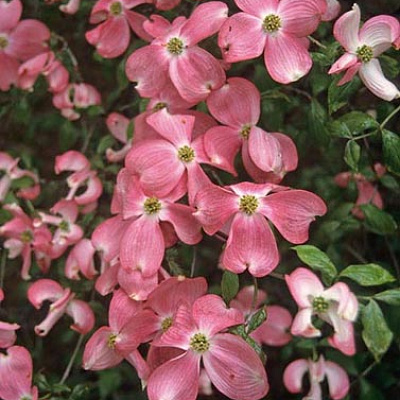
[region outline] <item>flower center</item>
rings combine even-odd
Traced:
[[[172,317],[169,317],[165,318],[162,322],[161,327],[163,332],[166,332],[171,326],[173,321]]]
[[[176,55],[180,55],[183,51],[184,45],[181,39],[174,37],[169,40],[167,44],[167,50],[172,54]]]
[[[8,41],[6,37],[2,36],[0,36],[0,49],[5,49],[7,47],[9,42]]]
[[[244,139],[248,139],[250,134],[251,129],[251,125],[247,125],[247,124],[243,126],[241,131],[240,132],[241,137]]]
[[[151,198],[147,198],[144,203],[144,210],[146,214],[150,215],[158,213],[161,209],[161,204],[159,200],[155,197],[149,197]]]
[[[329,307],[329,302],[322,297],[320,296],[313,298],[312,306],[314,311],[318,313],[322,313],[327,312],[327,311]]]
[[[259,201],[258,200],[255,196],[251,195],[243,195],[240,199],[239,209],[243,212],[248,215],[251,215],[255,213],[259,205]]]
[[[22,231],[20,238],[22,242],[27,243],[31,242],[33,240],[33,236],[31,231],[27,230],[23,232]]]
[[[364,45],[360,47],[356,50],[356,52],[358,57],[363,63],[367,63],[372,60],[373,56],[373,50],[370,46]]]
[[[195,157],[195,153],[193,149],[190,146],[186,145],[179,148],[178,153],[178,158],[182,161],[186,163],[193,161],[193,160]]]
[[[163,102],[161,102],[157,103],[153,108],[153,111],[158,111],[162,109],[167,107],[167,104]]]
[[[209,348],[210,344],[207,338],[204,334],[200,333],[196,333],[191,337],[190,342],[190,346],[192,350],[198,353],[202,353],[206,352]]]
[[[69,232],[70,228],[69,230],[69,223],[67,221],[63,220],[59,225],[59,228],[63,231]]]
[[[281,26],[281,19],[278,15],[272,14],[265,16],[262,26],[265,32],[269,33],[273,33],[277,31]]]
[[[110,7],[110,12],[112,16],[119,16],[122,12],[122,4],[119,2],[113,2]]]
[[[110,334],[107,340],[107,344],[108,348],[113,349],[115,348],[118,335],[114,333],[112,334]]]

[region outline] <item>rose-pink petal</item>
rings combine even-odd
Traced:
[[[20,0],[13,0],[9,2],[2,0],[4,1],[0,1],[0,32],[8,32],[17,25],[22,13],[22,4]]]
[[[74,321],[70,328],[82,334],[86,334],[93,329],[95,322],[95,317],[93,312],[89,304],[81,300],[75,299],[70,301],[66,309],[66,313],[72,317]]]
[[[325,361],[325,374],[327,378],[328,382],[329,389],[329,393],[333,400],[338,400],[344,398],[348,392],[350,388],[350,384],[348,376],[346,372],[342,367],[335,363],[330,361]]]
[[[309,364],[307,360],[303,359],[298,359],[289,364],[286,368],[284,372],[283,379],[284,384],[288,391],[292,393],[300,393],[302,390],[302,383],[304,375],[309,369]]]

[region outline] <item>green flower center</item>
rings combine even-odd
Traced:
[[[328,311],[329,306],[329,302],[322,297],[320,296],[313,298],[312,306],[314,311],[318,313],[324,313]]]
[[[110,12],[112,16],[119,16],[122,12],[122,4],[119,2],[113,2],[110,7]]]
[[[27,230],[23,232],[22,231],[20,238],[22,242],[27,243],[31,242],[33,240],[33,236],[31,231]]]
[[[190,346],[192,350],[198,353],[202,353],[206,352],[209,348],[210,344],[207,338],[204,334],[200,333],[196,333],[191,337],[190,342]]]
[[[167,44],[167,50],[172,54],[176,55],[180,55],[183,51],[184,45],[181,39],[174,37],[169,40]]]
[[[251,215],[255,213],[259,205],[259,201],[258,200],[255,196],[251,195],[243,195],[240,199],[239,209],[243,212],[248,215]]]
[[[9,42],[8,41],[6,37],[2,36],[0,36],[0,49],[5,49],[7,47]]]
[[[172,317],[169,317],[165,318],[162,322],[161,327],[163,332],[166,332],[171,326],[173,321]]]
[[[118,335],[114,333],[112,334],[110,334],[107,340],[107,344],[108,348],[113,349],[115,348]]]
[[[150,215],[158,213],[161,209],[161,204],[159,200],[155,197],[149,197],[151,198],[147,198],[144,203],[144,210],[146,214]]]
[[[167,104],[162,102],[157,103],[153,108],[153,111],[158,111],[162,109],[167,107]]]
[[[59,225],[59,228],[63,231],[69,232],[70,228],[69,230],[69,223],[67,221],[63,220]]]
[[[195,157],[195,153],[193,149],[190,146],[186,145],[179,148],[178,153],[178,158],[182,161],[186,163],[193,161]]]
[[[268,33],[272,33],[276,32],[280,27],[281,29],[282,22],[281,24],[281,19],[278,15],[272,14],[265,16],[262,26],[264,31]]]
[[[251,129],[251,125],[245,125],[242,127],[242,131],[241,129],[240,134],[242,138],[247,140],[249,137]]]
[[[364,45],[360,47],[356,50],[356,52],[358,57],[363,63],[367,63],[373,59],[373,50],[370,46]]]

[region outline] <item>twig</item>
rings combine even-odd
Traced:
[[[191,265],[191,269],[190,276],[192,278],[194,277],[196,261],[197,261],[197,248],[195,245],[193,252],[193,257]]]
[[[5,267],[7,255],[7,249],[3,247],[1,254],[0,267],[0,288],[4,288],[3,287],[5,272]]]
[[[285,280],[284,275],[278,273],[272,272],[268,274],[268,275],[277,279],[284,280]]]
[[[363,378],[371,372],[371,371],[378,363],[379,362],[375,361],[370,365],[359,375],[358,376],[350,385],[351,386],[352,386],[362,378]]]
[[[380,129],[383,130],[386,125],[391,119],[394,116],[400,111],[400,106],[399,106],[394,110],[392,111],[380,125]]]
[[[396,271],[397,277],[400,282],[400,266],[395,253],[388,240],[386,236],[385,237],[385,242],[387,247],[389,251],[389,253]]]
[[[359,261],[366,264],[367,262],[367,261],[363,256],[350,246],[346,245],[345,248],[345,249]]]
[[[327,48],[327,46],[326,46],[320,42],[316,39],[311,36],[308,36],[308,38],[311,42],[315,44],[319,47],[326,50]]]
[[[64,384],[68,377],[70,373],[73,366],[75,360],[79,351],[80,347],[82,344],[84,337],[84,336],[85,335],[81,334],[78,340],[70,360],[59,383],[60,385]]]

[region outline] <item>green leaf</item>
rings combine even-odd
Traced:
[[[344,123],[347,127],[352,136],[356,136],[362,133],[367,130],[372,129],[377,129],[379,126],[378,122],[374,118],[367,114],[362,112],[357,111],[353,111],[344,115],[337,120]]]
[[[383,148],[383,153],[386,166],[389,171],[398,175],[400,175],[400,137],[396,134],[387,130],[382,130]]]
[[[400,288],[395,288],[397,289],[391,289],[374,295],[374,299],[384,302],[388,304],[396,306],[400,306]]]
[[[389,328],[385,320],[382,312],[378,304],[374,300],[370,300],[366,307],[363,308],[361,316],[361,320],[364,328],[362,332],[362,336],[365,343],[370,352],[372,353],[376,361],[379,361],[382,356],[386,353],[393,339],[393,334]]]
[[[326,254],[316,247],[311,245],[299,245],[292,248],[297,252],[298,257],[306,264],[312,268],[313,270],[321,272],[323,282],[328,285],[330,285],[337,274],[337,271],[335,266]]]
[[[365,225],[373,232],[382,235],[386,235],[391,234],[395,232],[397,228],[396,222],[391,215],[384,211],[371,204],[359,205],[365,216]]]
[[[226,270],[225,270],[223,274],[221,285],[222,296],[226,304],[229,305],[230,301],[235,297],[238,292],[239,288],[239,280],[238,275]]]
[[[262,308],[252,315],[248,323],[247,333],[249,334],[250,333],[257,329],[267,318],[267,313],[265,309],[265,307]]]
[[[352,140],[349,140],[346,145],[345,151],[344,160],[347,164],[352,170],[358,171],[358,166],[361,154],[361,148],[356,141]]]
[[[310,132],[318,143],[322,145],[327,145],[329,142],[329,136],[328,132],[326,128],[327,114],[325,109],[316,99],[312,99],[311,104],[311,112],[308,119],[309,119],[308,127]]]
[[[328,89],[328,100],[329,114],[332,114],[337,111],[341,108],[349,103],[349,99],[358,89],[360,85],[359,79],[355,78],[350,82],[346,84],[341,86],[336,86],[341,77],[338,77],[333,80]]]
[[[117,390],[120,386],[122,382],[120,373],[116,370],[111,369],[102,371],[99,372],[100,378],[98,382],[100,395],[100,399],[106,399],[109,395]]]
[[[115,140],[113,136],[109,135],[106,135],[102,137],[97,147],[97,153],[99,154],[103,154],[106,150],[106,149],[110,148],[115,144]]]
[[[376,286],[381,285],[395,281],[395,279],[387,270],[376,264],[370,263],[372,264],[350,265],[341,272],[338,276],[348,278],[356,282],[362,286]]]

